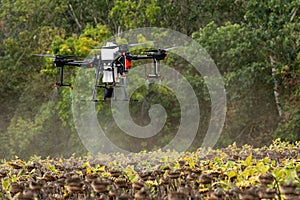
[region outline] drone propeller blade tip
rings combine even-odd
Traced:
[[[171,47],[164,49],[164,50],[168,51],[174,49],[180,48],[182,46],[173,46],[175,47]]]
[[[34,56],[47,57],[54,57],[52,58],[56,57],[50,54],[31,54]]]

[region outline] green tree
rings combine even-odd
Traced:
[[[110,25],[114,33],[116,33],[121,30],[127,30],[135,28],[144,27],[155,26],[159,25],[158,18],[160,12],[160,8],[157,4],[157,0],[146,1],[142,0],[138,1],[127,1],[117,0],[115,4],[112,8],[109,13]]]
[[[44,73],[46,69],[43,67],[45,60],[31,55],[37,53],[50,53],[50,48],[55,37],[59,37],[63,38],[71,34],[77,30],[76,24],[71,23],[73,19],[68,9],[68,2],[59,0],[53,1],[44,0],[42,1],[22,1],[24,0],[11,1],[3,0],[1,3],[0,12],[1,32],[0,36],[1,44],[0,49],[1,55],[0,60],[1,64],[0,83],[1,97],[0,95],[1,123],[1,142],[11,141],[19,132],[6,131],[7,128],[14,130],[12,127],[16,126],[22,129],[17,123],[25,125],[27,122],[36,127],[35,116],[44,102],[48,100],[49,93],[51,92],[49,77],[47,73]],[[85,47],[90,39],[86,38],[78,41],[77,46],[81,45]],[[1,156],[7,156],[6,149],[1,150]],[[86,54],[86,48],[77,54]],[[50,61],[46,60],[46,66],[50,66]],[[54,69],[52,75],[56,74]],[[84,24],[83,29],[88,24]],[[62,131],[65,128],[60,127]],[[78,6],[77,10],[81,10]]]
[[[299,118],[299,79],[300,75],[299,66],[299,62],[300,42],[299,38],[300,30],[300,22],[299,11],[300,1],[294,0],[282,1],[278,0],[262,2],[253,0],[248,2],[245,18],[248,26],[260,33],[257,37],[264,41],[262,47],[265,58],[271,66],[273,71],[273,80],[275,84],[274,89],[275,98],[277,103],[279,113],[282,121],[277,131],[281,137],[290,140],[300,140],[299,127],[297,122]]]
[[[232,143],[233,141],[237,141],[241,143],[250,143],[254,145],[260,145],[269,141],[272,137],[272,133],[276,125],[278,118],[276,112],[276,107],[273,96],[273,86],[270,65],[264,56],[263,52],[257,49],[257,45],[262,42],[257,36],[258,33],[243,25],[227,23],[225,26],[218,26],[213,22],[193,34],[193,38],[197,40],[203,47],[207,49],[224,78],[227,93],[228,109],[225,127],[220,144]],[[251,138],[255,135],[255,139]]]
[[[84,1],[74,0],[43,0],[39,1],[31,0],[0,0],[0,64],[0,111],[0,143],[4,144],[0,151],[0,156],[5,157],[9,151],[11,156],[18,154],[25,157],[32,153],[49,154],[54,155],[50,148],[57,144],[57,151],[66,156],[69,152],[84,152],[72,123],[72,115],[70,105],[70,91],[64,88],[58,91],[61,98],[55,105],[48,105],[49,93],[57,91],[51,88],[51,84],[59,72],[54,67],[51,59],[35,57],[31,54],[44,53],[86,56],[95,47],[110,36],[124,30],[142,27],[155,26],[173,29],[194,37],[207,50],[218,66],[226,84],[228,103],[228,110],[224,133],[219,144],[226,145],[237,139],[240,143],[266,144],[272,137],[279,136],[291,141],[299,140],[300,98],[299,83],[300,69],[299,10],[300,4],[299,0],[278,0],[264,1],[224,0],[212,1],[182,0],[121,1],[93,0]],[[164,89],[156,86],[150,90],[142,89],[135,94],[146,101],[132,106],[137,122],[140,115],[148,115],[145,111],[152,104],[150,101],[162,103],[171,114],[165,130],[169,134],[164,134],[166,142],[177,127],[171,126],[178,116],[179,110],[171,105],[177,102],[171,100],[174,96]],[[197,90],[201,111],[208,114],[202,120],[198,138],[194,145],[197,147],[209,121],[210,101],[203,79],[191,67],[186,70],[187,63],[173,55],[168,55],[168,64],[185,75]],[[69,69],[65,77],[72,82],[76,74],[76,69]],[[98,110],[104,112],[107,108],[98,106]],[[273,134],[277,125],[277,134]]]
[[[228,21],[233,22],[241,22],[245,13],[245,2],[241,0],[223,0],[215,1],[203,0],[205,1],[189,0],[178,1],[176,0],[156,0],[146,1],[142,0],[138,1],[134,1],[124,0],[126,1],[117,0],[109,13],[110,26],[114,33],[118,33],[118,29],[122,30],[126,30],[134,28],[147,27],[152,26],[169,28],[190,35],[195,31],[212,21],[214,21],[219,25],[221,25]]]

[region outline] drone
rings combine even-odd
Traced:
[[[91,100],[94,102],[101,101],[106,101],[106,99],[113,98],[116,100],[115,87],[124,87],[124,92],[125,100],[128,100],[126,89],[126,78],[128,75],[129,70],[132,66],[132,60],[152,60],[153,64],[153,73],[146,75],[146,80],[153,79],[160,79],[161,77],[159,69],[160,67],[160,61],[166,59],[168,49],[169,50],[173,48],[163,49],[146,50],[144,55],[138,55],[130,53],[129,48],[131,46],[140,45],[138,44],[128,44],[119,45],[114,42],[107,42],[106,45],[100,48],[100,54],[95,54],[92,59],[80,60],[77,59],[81,57],[70,55],[61,55],[39,54],[33,54],[36,56],[42,56],[49,57],[53,58],[53,63],[55,67],[59,68],[59,81],[54,84],[54,87],[68,87],[73,89],[72,83],[64,83],[64,66],[69,66],[95,68],[95,77],[93,91]],[[98,100],[96,96],[98,88],[104,88],[104,99]],[[100,80],[102,74],[102,80],[100,84]]]

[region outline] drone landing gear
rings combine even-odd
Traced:
[[[112,98],[114,92],[114,88],[113,87],[109,87],[105,84],[106,85],[98,85],[94,88],[99,88],[104,89],[104,98],[102,99],[96,99],[96,94],[95,90],[97,89],[94,89],[92,101],[95,102],[107,102],[105,101],[109,98]]]
[[[95,97],[91,100],[94,102],[105,102],[110,99],[113,99],[114,101],[118,101],[116,93],[116,89],[119,87],[123,87],[121,86],[116,86],[116,85],[114,86],[109,84],[106,84],[102,85],[98,85],[97,88],[99,88],[103,89],[103,99],[99,99],[101,100],[95,98]],[[124,89],[124,93],[125,99],[122,100],[124,101],[128,101],[127,96],[127,94],[125,88]]]
[[[135,99],[129,99],[127,95],[126,89],[125,89],[124,85],[118,85],[112,86],[104,84],[106,85],[102,86],[96,86],[99,88],[103,88],[104,90],[104,98],[101,100],[96,99],[92,99],[93,102],[106,102],[108,100],[112,99],[114,101],[132,101],[136,102],[139,100]],[[116,90],[118,89],[123,89],[124,98],[123,99],[119,99],[117,98],[117,94]]]

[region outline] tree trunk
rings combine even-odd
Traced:
[[[270,60],[272,68],[272,75],[274,82],[274,86],[273,88],[275,101],[277,108],[278,113],[281,118],[282,115],[282,109],[280,104],[279,97],[278,88],[279,90],[278,82],[276,78],[275,60],[276,59],[272,56],[270,56]]]

